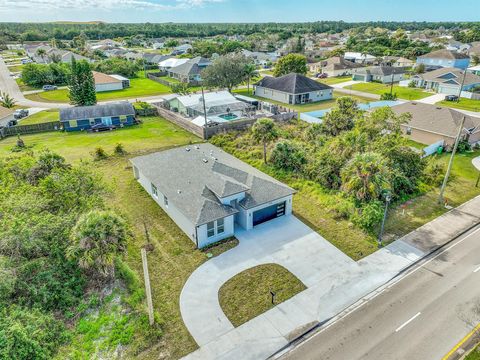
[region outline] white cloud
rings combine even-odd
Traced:
[[[7,11],[25,9],[38,9],[39,11],[65,9],[69,9],[73,10],[78,9],[91,9],[110,10],[133,9],[166,10],[185,9],[201,7],[209,3],[216,3],[225,1],[223,0],[178,0],[168,3],[161,3],[151,0],[64,0],[0,0],[0,11]]]

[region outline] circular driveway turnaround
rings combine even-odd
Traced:
[[[218,298],[218,291],[225,282],[242,271],[261,264],[276,263],[286,268],[308,287],[315,285],[323,278],[340,269],[353,270],[357,267],[357,263],[351,259],[294,216],[288,216],[279,218],[260,225],[249,231],[237,230],[236,235],[239,241],[238,246],[204,263],[192,273],[181,292],[180,305],[182,317],[188,329],[200,347],[210,342],[234,328],[221,309]]]

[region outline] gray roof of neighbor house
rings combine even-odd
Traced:
[[[415,102],[408,102],[403,104],[397,105],[391,108],[396,114],[411,113],[412,117],[407,126],[417,129],[447,136],[452,138],[456,137],[463,116],[466,117],[464,126],[465,132],[474,133],[480,131],[480,118],[465,115],[453,109]]]
[[[343,57],[337,56],[333,57],[332,57],[320,62],[321,67],[330,69],[335,70],[349,69],[365,67],[363,66],[365,65],[346,60]]]
[[[126,101],[121,102],[102,105],[85,106],[64,108],[60,108],[60,121],[76,120],[97,118],[106,117],[116,116],[135,115],[135,111],[133,105]]]
[[[418,57],[418,58],[423,59],[428,59],[432,58],[439,59],[468,59],[469,57],[468,55],[454,51],[446,50],[447,49],[443,49],[439,50],[433,51],[429,53]]]
[[[390,76],[393,74],[403,74],[407,71],[405,69],[400,67],[386,66],[373,66],[375,67],[371,67],[360,69],[356,72],[361,74],[363,73],[373,75]]]
[[[202,57],[196,57],[189,60],[185,63],[172,68],[167,71],[181,75],[185,76],[201,74],[200,73],[205,67],[211,64],[210,60]]]
[[[463,82],[465,86],[475,84],[480,84],[480,76],[467,71],[465,75],[465,80],[463,81],[464,72],[457,68],[442,68],[421,74],[414,75],[414,78],[421,78],[426,81],[444,83],[448,84],[453,82],[458,85],[459,85]],[[448,74],[452,74],[452,76],[447,76]]]
[[[154,64],[158,64],[158,63],[167,59],[171,58],[171,56],[169,55],[165,55],[150,53],[147,53],[143,54],[143,58],[144,58],[146,62]]]
[[[209,143],[185,146],[131,159],[132,164],[151,182],[156,186],[158,190],[168,198],[169,203],[173,204],[178,210],[194,224],[199,225],[237,213],[238,210],[228,205],[223,205],[218,198],[227,197],[245,191],[245,198],[238,204],[247,209],[276,200],[294,193],[294,190],[278,181]]]
[[[255,84],[255,85],[291,94],[299,94],[330,89],[333,88],[327,85],[311,79],[303,75],[294,73],[291,73],[277,78],[268,76],[265,77]]]

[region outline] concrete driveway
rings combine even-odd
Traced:
[[[190,359],[230,359],[234,358],[251,359],[266,358],[286,344],[297,334],[313,324],[327,320],[375,289],[380,286],[424,255],[424,252],[407,243],[400,240],[393,243],[358,262],[352,260],[318,234],[292,215],[273,220],[258,226],[249,231],[238,231],[236,235],[240,242],[237,247],[201,265],[187,280],[180,297],[180,308],[183,320],[200,349],[185,358]],[[307,286],[306,290],[235,329],[221,309],[218,298],[218,290],[228,279],[249,268],[265,263],[275,263],[284,267],[294,274]]]

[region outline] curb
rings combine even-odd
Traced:
[[[476,332],[480,331],[480,324],[473,329],[461,340],[457,344],[454,348],[447,353],[442,359],[443,360],[450,360],[464,358],[465,355],[471,351],[469,350],[473,350],[477,344],[476,342],[471,342],[472,338],[475,334]],[[463,349],[465,350],[466,347],[466,352],[462,354],[457,353],[457,351],[466,343],[467,346]]]
[[[333,316],[313,326],[292,340],[287,344],[271,355],[266,359],[278,359],[292,349],[313,336],[318,332],[324,329],[328,325],[332,325],[337,321],[348,315],[354,311],[360,306],[367,302],[372,298],[379,294],[387,287],[391,285],[395,285],[397,281],[401,281],[400,277],[413,268],[415,268],[420,265],[420,263],[428,259],[437,252],[480,225],[480,221],[479,221],[465,229],[455,236],[443,244],[433,249],[422,257],[413,262],[400,271],[388,281],[356,301],[348,307],[339,312]],[[480,330],[480,323],[472,332],[463,339],[452,352],[446,355],[451,356],[461,345],[477,331]],[[449,357],[445,357],[441,360],[449,360]]]

